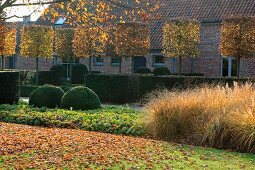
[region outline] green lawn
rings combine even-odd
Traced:
[[[113,135],[104,133],[92,132],[81,130],[50,128],[46,128],[31,126],[6,123],[0,123],[0,169],[90,169],[168,169],[240,169],[255,169],[255,156],[250,154],[243,154],[212,149],[170,143],[141,138]]]

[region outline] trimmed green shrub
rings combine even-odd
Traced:
[[[63,97],[64,93],[64,91],[59,87],[54,86],[50,85],[45,85],[39,87],[31,93],[30,97],[29,98],[29,105],[32,105],[36,107],[44,107],[53,108],[58,107],[60,106],[61,98]]]
[[[37,89],[38,87],[39,86],[31,85],[21,85],[20,88],[20,96],[23,97],[29,97],[33,91]]]
[[[71,80],[72,84],[84,84],[85,80],[85,75],[89,73],[89,72],[86,66],[82,64],[76,64],[72,66],[72,75]]]
[[[61,85],[61,77],[58,75],[60,74],[54,71],[40,71],[38,74],[38,79],[39,77],[38,81],[39,85],[42,85],[49,84],[57,86]]]
[[[18,102],[19,98],[19,72],[1,71],[0,72],[0,104],[13,104]]]
[[[139,76],[137,75],[87,75],[86,78],[86,83],[85,85],[93,90],[99,96],[100,100],[106,102],[123,103],[132,102],[136,101],[139,97]]]
[[[91,74],[100,74],[102,72],[98,71],[91,71]]]
[[[151,72],[151,70],[149,68],[145,67],[139,67],[135,72],[135,73],[144,74],[150,74]]]
[[[153,71],[153,73],[155,76],[166,75],[170,75],[170,70],[166,67],[156,67]]]
[[[62,64],[58,64],[53,66],[50,68],[50,71],[53,71],[57,73],[61,78],[66,77],[66,71],[67,71],[65,67],[66,66],[60,65]]]
[[[101,107],[101,103],[96,93],[87,87],[79,86],[71,89],[65,93],[61,101],[61,108],[69,109],[71,108],[74,110],[88,110],[97,109]]]

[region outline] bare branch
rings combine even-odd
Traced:
[[[29,6],[40,5],[45,5],[57,3],[66,2],[71,1],[69,0],[52,0],[54,1],[41,2],[27,3],[22,3],[12,4],[11,7],[18,6],[28,6],[31,5]]]

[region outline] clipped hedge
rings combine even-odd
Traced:
[[[108,102],[121,103],[134,102],[142,98],[147,94],[155,90],[160,89],[179,89],[192,88],[206,84],[220,84],[232,86],[234,82],[244,83],[248,81],[255,82],[255,80],[244,78],[240,79],[232,78],[216,78],[200,77],[171,76],[167,76],[133,75],[106,75],[100,74],[102,75],[86,75],[86,86],[90,88],[97,93],[101,101]]]
[[[0,71],[0,104],[13,104],[18,102],[19,98],[19,72],[18,72]]]
[[[66,77],[66,71],[67,73],[66,67],[61,64],[57,64],[53,66],[50,68],[50,71],[53,71],[57,73],[61,78]]]
[[[101,103],[96,93],[90,89],[86,87],[82,86],[78,86],[71,89],[65,93],[61,101],[61,108],[69,109],[71,108],[74,110],[89,110],[98,109],[101,107]]]
[[[86,75],[86,81],[85,85],[94,91],[99,96],[100,100],[105,102],[124,103],[134,101],[138,98],[139,98],[139,86],[138,80],[139,82],[139,77],[135,75]]]
[[[32,92],[36,89],[37,89],[38,86],[32,85],[21,85],[20,88],[20,96],[23,97],[29,97]],[[71,85],[69,86],[60,86],[63,91],[66,92],[72,88],[76,86],[75,85]]]
[[[97,74],[85,75],[86,78],[85,85],[91,89],[97,94],[101,101],[106,102],[120,103],[135,102],[140,99],[144,97],[144,95],[152,91],[165,88],[170,90],[175,88],[180,89],[191,88],[199,86],[203,84],[228,84],[229,86],[233,86],[233,82],[237,82],[244,83],[247,81],[255,82],[255,79],[251,79],[243,78],[239,79],[235,78],[212,78],[197,76],[188,77],[182,76],[163,76],[141,75],[115,75]],[[27,97],[36,86],[21,86],[21,91],[22,97]],[[68,90],[75,86],[75,85],[71,86],[60,86],[64,91]],[[23,95],[26,94],[26,96]]]
[[[87,68],[84,64],[76,64],[72,66],[72,72],[71,83],[74,84],[84,84],[85,80],[85,75],[89,73],[89,72]]]
[[[156,76],[166,75],[170,75],[170,70],[166,67],[157,67],[153,70],[153,74]]]
[[[151,72],[151,70],[149,68],[145,67],[139,67],[135,72],[135,73],[142,74],[150,74]]]
[[[38,81],[39,85],[49,84],[57,86],[61,85],[61,78],[62,78],[59,73],[58,71],[40,71],[38,74]]]
[[[38,87],[37,89],[32,92],[29,98],[29,105],[32,105],[36,107],[43,107],[52,108],[59,107],[60,105],[61,100],[64,94],[64,91],[59,87],[58,87],[51,85],[47,85],[46,83],[46,85]]]

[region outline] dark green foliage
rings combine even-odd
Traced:
[[[98,71],[91,71],[91,74],[100,74],[102,72]]]
[[[62,64],[58,64],[53,66],[50,68],[50,71],[53,71],[57,73],[61,78],[66,77],[66,71],[67,71],[65,67],[66,66],[60,65]]]
[[[71,80],[72,84],[84,84],[85,80],[85,75],[89,73],[89,72],[86,66],[82,64],[76,64],[72,66],[72,78]]]
[[[151,70],[149,68],[145,67],[139,67],[135,72],[135,73],[144,74],[150,74],[151,72]]]
[[[97,131],[109,133],[129,135],[140,136],[145,134],[142,123],[139,119],[140,112],[134,110],[126,107],[114,107],[112,106],[94,110],[84,111],[74,111],[59,109],[38,108],[34,108],[27,105],[22,104],[13,106],[7,105],[0,105],[0,121],[13,123],[51,127],[72,128],[76,128],[92,131]]]
[[[36,107],[44,107],[53,108],[58,107],[60,106],[61,98],[63,97],[64,93],[64,91],[59,87],[54,86],[50,85],[45,85],[39,87],[31,93],[29,100],[29,105],[32,105]]]
[[[88,110],[97,109],[101,107],[101,103],[98,97],[95,92],[90,89],[86,87],[80,86],[79,86],[71,89],[65,93],[61,101],[61,108],[69,109],[71,108],[74,110]]]
[[[166,67],[156,67],[153,71],[153,73],[155,76],[164,75],[170,75],[170,70]]]
[[[29,97],[32,92],[36,89],[37,89],[37,86],[33,85],[21,85],[20,88],[20,96],[23,97]]]
[[[39,77],[39,85],[49,84],[57,86],[61,85],[61,77],[58,75],[60,74],[54,71],[39,71],[38,75]]]
[[[203,85],[204,84],[214,85],[215,84],[220,84],[232,86],[234,81],[241,83],[245,83],[246,81],[255,82],[255,79],[250,79],[242,78],[244,79],[222,78],[213,78],[189,76],[188,77],[182,76],[162,76],[140,75],[119,75],[91,74],[86,76],[86,86],[96,92],[101,101],[107,102],[120,103],[126,103],[135,102],[142,98],[146,94],[151,92],[155,90],[166,89],[176,89],[174,88],[180,89],[191,88]],[[21,93],[23,98],[25,94],[30,94],[31,90],[37,87],[33,86],[31,87],[27,86],[21,86]],[[67,85],[69,86],[60,86],[65,92],[75,86]]]
[[[19,98],[19,72],[12,72],[4,71],[0,71],[0,104],[13,104],[18,102]]]
[[[90,88],[97,93],[100,99],[100,100],[105,102],[124,103],[134,101],[139,98],[139,77],[135,75],[87,75],[86,78],[86,86]]]
[[[23,97],[29,97],[32,92],[36,89],[37,89],[38,86],[32,85],[24,85],[20,86],[20,96]],[[61,89],[65,92],[66,92],[72,88],[76,86],[74,85],[70,85],[66,86],[60,86]]]

